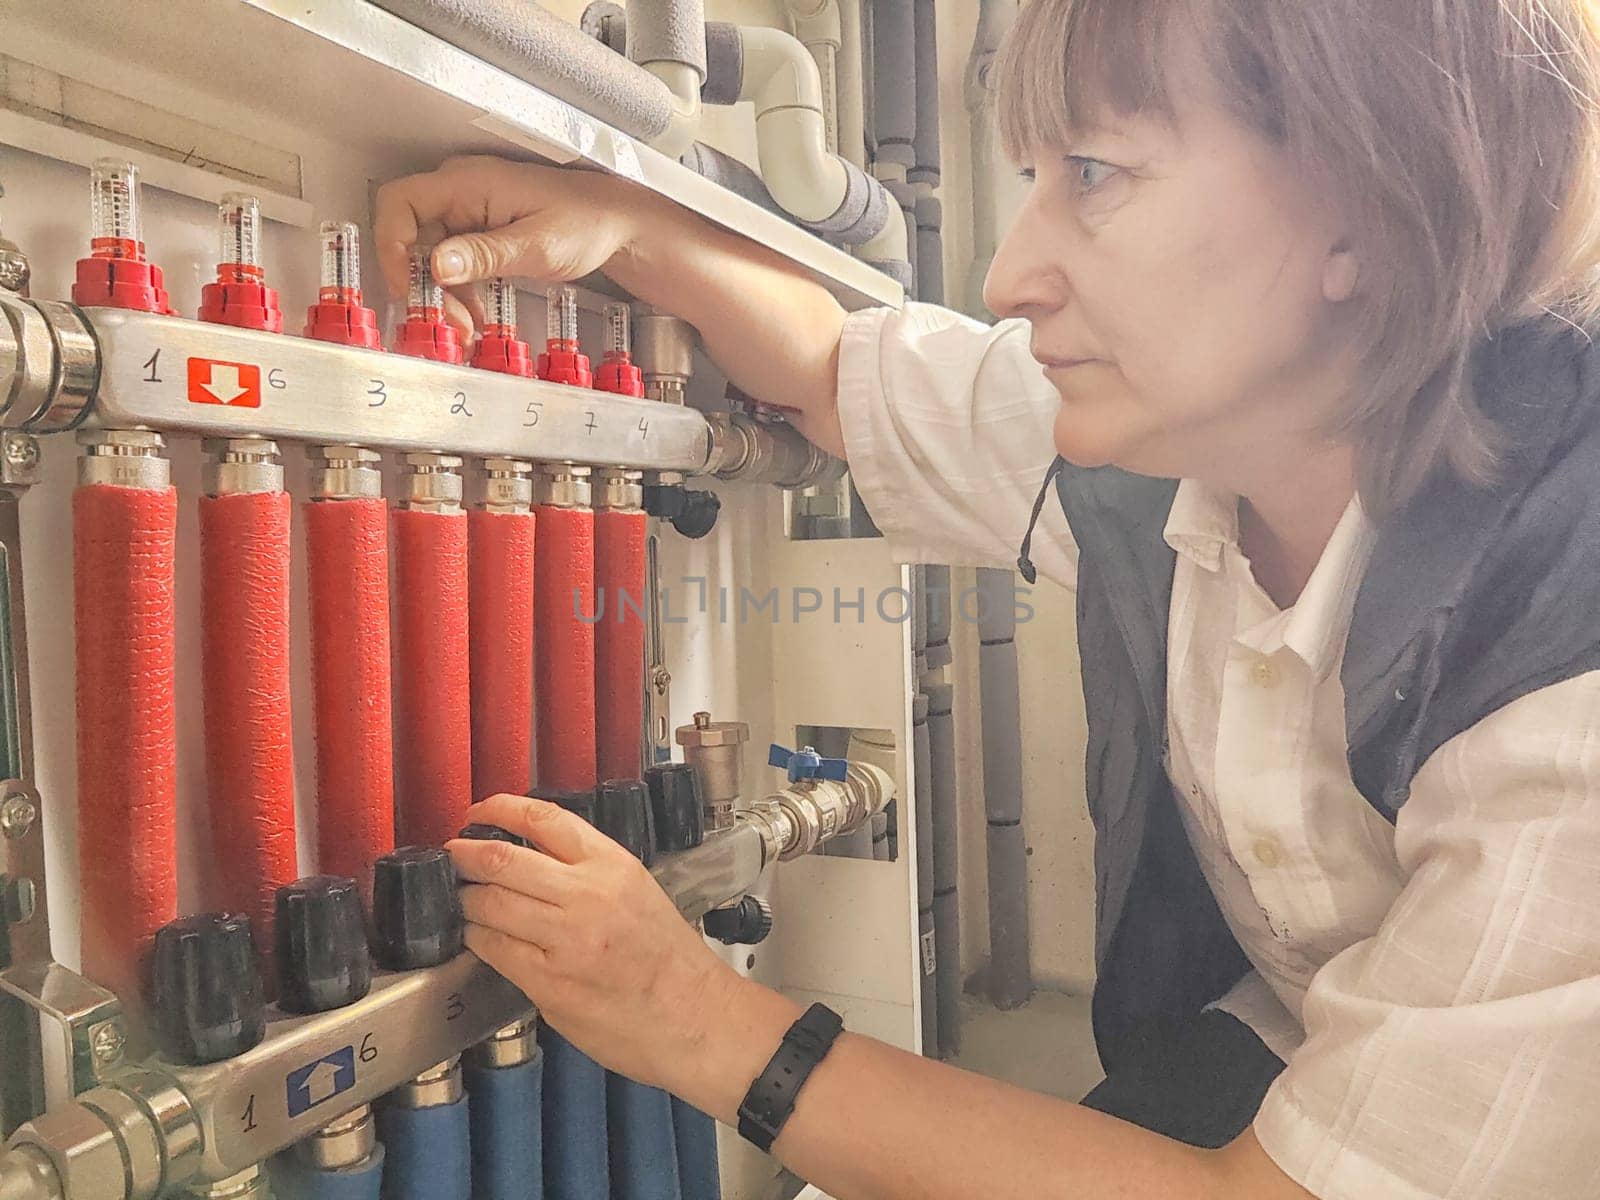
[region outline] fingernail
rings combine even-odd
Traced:
[[[449,249],[436,253],[435,270],[439,283],[448,284],[463,281],[466,270],[466,258],[459,250]]]

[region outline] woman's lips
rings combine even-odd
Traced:
[[[1045,351],[1041,348],[1031,348],[1032,355],[1045,369],[1068,369],[1099,361],[1096,357],[1064,353],[1054,353]]]

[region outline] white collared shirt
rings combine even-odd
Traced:
[[[1164,535],[1178,555],[1168,628],[1168,771],[1202,869],[1255,971],[1218,1003],[1256,1030],[1289,1065],[1269,1092],[1253,1128],[1265,1150],[1289,1176],[1322,1200],[1591,1200],[1600,1190],[1600,826],[1600,672],[1585,674],[1517,699],[1439,748],[1414,777],[1411,798],[1392,827],[1371,809],[1350,780],[1339,669],[1355,596],[1375,537],[1357,502],[1352,501],[1296,605],[1280,612],[1256,583],[1238,544],[1237,499],[1188,480],[1179,487]],[[1051,428],[1060,402],[1029,354],[1025,323],[985,327],[941,309],[917,305],[852,315],[841,343],[840,412],[853,478],[881,530],[901,559],[1009,567],[1052,450]],[[1073,587],[1077,553],[1053,495],[1035,537],[1034,559],[1044,576]]]

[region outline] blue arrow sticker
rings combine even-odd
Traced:
[[[346,1046],[290,1073],[286,1079],[286,1099],[289,1118],[296,1117],[321,1103],[354,1087],[356,1080],[356,1063],[354,1046]]]

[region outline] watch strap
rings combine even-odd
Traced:
[[[769,1063],[747,1092],[738,1112],[738,1133],[764,1152],[768,1152],[792,1113],[799,1093],[812,1071],[828,1052],[843,1028],[842,1018],[826,1006],[816,1002],[790,1027]]]

